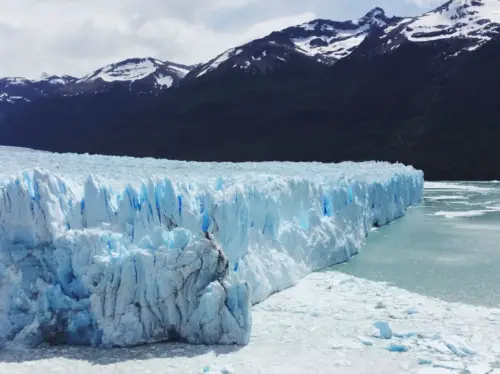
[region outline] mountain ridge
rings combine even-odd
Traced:
[[[0,78],[0,102],[13,103],[18,100],[29,101],[39,98],[54,95],[71,96],[81,94],[93,94],[108,91],[111,85],[120,84],[128,84],[131,91],[133,84],[135,93],[139,94],[144,93],[155,94],[174,85],[188,74],[193,67],[167,61],[163,61],[149,57],[143,58],[132,58],[104,66],[79,78],[66,75],[62,76],[43,74],[40,79],[30,79],[18,77],[12,77]]]
[[[359,19],[346,21],[335,21],[324,19],[317,19],[297,25],[288,27],[279,31],[274,31],[266,36],[227,50],[213,59],[195,69],[190,78],[195,74],[198,78],[218,68],[235,68],[262,73],[280,66],[293,54],[300,54],[324,64],[330,65],[347,56],[361,43],[364,38],[372,32],[389,24],[399,19],[398,17],[386,17],[385,12],[382,8],[376,7]]]
[[[149,57],[131,58],[104,66],[79,78],[65,75],[52,75],[36,80],[18,77],[10,77],[0,78],[0,100],[8,101],[7,86],[12,85],[12,81],[23,82],[27,85],[38,85],[46,81],[58,87],[71,85],[76,87],[66,87],[60,91],[64,94],[73,94],[91,92],[96,85],[91,83],[97,81],[101,83],[94,92],[105,91],[109,83],[147,81],[151,88],[145,92],[153,93],[172,86],[187,76],[191,79],[200,77],[218,68],[230,67],[262,73],[280,66],[291,53],[299,53],[325,64],[332,64],[348,56],[359,47],[366,37],[374,33],[381,33],[380,38],[388,41],[382,51],[387,52],[396,49],[404,42],[431,42],[445,38],[456,37],[462,40],[469,38],[473,40],[459,50],[447,54],[453,57],[462,52],[476,49],[500,32],[500,2],[496,0],[450,0],[436,8],[427,12],[420,16],[411,17],[387,16],[383,8],[375,7],[359,19],[340,21],[319,18],[280,30],[225,51],[207,62],[190,66]],[[456,21],[469,16],[469,25]],[[60,90],[49,89],[46,93],[49,95]],[[9,95],[15,100],[23,99],[18,95]],[[431,27],[433,18],[436,24]]]

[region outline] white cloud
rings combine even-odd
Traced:
[[[443,3],[443,1],[441,0],[406,0],[406,2],[412,4],[416,5],[421,8],[427,9],[434,6],[437,6]]]
[[[294,16],[278,18],[254,24],[241,33],[233,33],[216,31],[200,23],[193,24],[181,20],[169,19],[157,19],[144,23],[136,32],[144,44],[152,46],[154,49],[163,51],[162,55],[169,56],[176,61],[195,63],[205,61],[232,47],[266,35],[273,31],[313,19],[316,15],[312,13],[305,13]]]
[[[44,71],[55,74],[83,75],[104,65],[127,58],[149,56],[189,64],[206,61],[227,49],[265,35],[271,32],[318,17],[340,20],[360,16],[377,4],[403,12],[417,8],[416,2],[425,7],[431,0],[319,0],[180,0],[0,0],[0,76],[18,75],[32,77],[37,77]]]
[[[0,0],[0,76],[19,75],[37,77],[43,72],[62,74],[82,75],[103,65],[127,58],[149,56],[190,64],[205,61],[231,47],[265,35],[273,31],[314,18],[315,14],[306,13],[258,22],[239,32],[222,32],[208,26],[203,20],[210,12],[238,8],[260,0],[150,0],[140,3],[130,0],[49,0]]]

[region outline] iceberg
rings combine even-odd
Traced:
[[[379,162],[327,164],[313,163],[201,163],[120,157],[5,151],[0,150],[0,159],[5,166],[0,179],[0,344],[20,344],[34,346],[43,343],[123,347],[163,341],[184,341],[195,344],[248,344],[251,330],[251,306],[272,294],[294,285],[309,273],[348,260],[357,253],[372,227],[386,224],[403,215],[406,209],[422,199],[424,173],[409,166]]]

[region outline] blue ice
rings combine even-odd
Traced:
[[[385,339],[390,339],[394,336],[393,335],[392,331],[388,322],[384,321],[378,321],[374,323],[373,326],[379,330],[380,334],[381,337]]]
[[[251,305],[297,283],[307,272],[345,261],[358,252],[360,245],[373,224],[385,224],[402,216],[407,207],[420,201],[423,188],[423,173],[412,168],[384,163],[347,163],[339,165],[303,164],[191,165],[186,169],[174,163],[166,168],[152,168],[150,174],[166,169],[169,177],[142,179],[133,175],[143,171],[129,158],[123,169],[111,167],[112,183],[100,175],[107,168],[99,156],[89,156],[88,175],[75,176],[70,162],[85,163],[87,158],[72,159],[68,156],[47,154],[37,158],[37,162],[50,170],[51,164],[68,165],[67,172],[34,170],[0,179],[0,294],[4,308],[0,308],[0,343],[14,340],[31,345],[46,342],[103,346],[126,346],[172,340],[181,340],[198,344],[248,344],[251,332]],[[382,338],[391,339],[392,332],[387,322],[376,322]],[[118,181],[112,179],[126,169],[127,176]]]

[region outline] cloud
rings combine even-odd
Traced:
[[[104,65],[127,58],[149,56],[181,63],[191,64],[209,60],[227,49],[283,28],[319,17],[340,20],[361,16],[376,5],[390,7],[397,12],[418,7],[400,0],[273,0],[146,0],[140,2],[132,0],[0,0],[0,76],[18,75],[32,77],[37,77],[43,72],[81,76]],[[424,2],[427,0],[413,0],[413,2]]]
[[[265,35],[273,31],[314,18],[314,12],[261,20],[237,32],[222,31],[204,21],[212,13],[237,9],[262,0],[147,0],[141,4],[131,0],[19,0],[0,0],[0,76],[21,75],[36,77],[43,72],[62,74],[82,75],[103,65],[126,58],[150,56],[189,64],[205,61],[231,47]]]
[[[162,55],[168,56],[172,59],[189,63],[194,63],[205,61],[230,48],[264,36],[275,30],[283,29],[288,26],[298,24],[315,18],[315,13],[304,13],[298,15],[273,19],[260,22],[248,27],[242,33],[223,32],[215,30],[201,23],[190,24],[184,21],[172,19],[157,19],[145,23],[137,30],[137,34],[143,44],[151,46],[153,49],[162,51]]]
[[[443,1],[441,0],[406,0],[407,3],[413,4],[421,8],[423,8],[427,9],[434,6],[437,6],[443,3]]]

